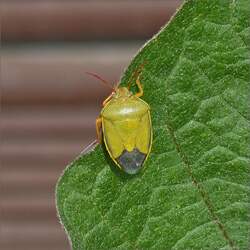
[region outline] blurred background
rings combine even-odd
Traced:
[[[7,250],[63,250],[70,249],[65,233],[57,219],[55,205],[54,194],[56,182],[67,164],[75,158],[84,147],[96,138],[95,131],[95,119],[100,111],[102,101],[109,95],[110,90],[91,77],[84,74],[85,70],[97,73],[112,83],[118,81],[124,69],[138,49],[169,20],[171,16],[181,4],[181,0],[91,0],[74,0],[70,1],[56,0],[1,0],[0,6],[1,20],[1,95],[2,99],[0,128],[1,134],[0,154],[1,162],[0,185],[0,204],[1,208],[0,221],[0,249]]]

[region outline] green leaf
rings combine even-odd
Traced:
[[[141,77],[145,92],[143,98],[151,107],[154,136],[152,151],[143,171],[139,175],[130,176],[115,170],[103,147],[99,146],[87,154],[78,158],[66,169],[57,186],[57,205],[60,218],[68,233],[74,250],[91,249],[179,249],[248,249],[249,221],[249,144],[249,115],[248,111],[249,75],[249,0],[194,0],[186,2],[167,26],[139,51],[121,81],[125,86],[132,73],[142,62],[147,61]]]

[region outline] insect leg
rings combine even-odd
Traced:
[[[112,97],[112,94],[110,95],[104,100],[102,106],[103,104],[103,107],[109,102]]]
[[[142,71],[142,70],[147,62],[146,60],[140,65],[139,66],[133,73],[130,78],[128,82],[129,83],[127,89],[128,87],[129,91],[132,84],[132,79],[134,79],[138,78]]]
[[[138,77],[136,80],[136,85],[138,86],[139,92],[138,92],[134,95],[137,97],[141,97],[143,94],[143,90],[142,85],[140,81],[139,76]]]
[[[101,117],[98,117],[96,120],[96,127],[97,139],[100,144],[102,140],[101,128],[102,124],[102,120]]]

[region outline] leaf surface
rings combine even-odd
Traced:
[[[144,89],[143,99],[151,106],[152,121],[154,134],[152,151],[143,171],[138,175],[132,176],[116,171],[104,148],[99,146],[89,153],[74,160],[64,172],[57,185],[57,203],[59,216],[68,233],[74,250],[93,249],[167,249],[248,249],[249,221],[249,120],[248,106],[249,92],[249,41],[250,33],[248,0],[233,1],[225,0],[194,0],[186,2],[167,26],[165,27],[140,50],[126,71],[121,81],[125,87],[131,75],[142,62],[147,61],[141,77]]]

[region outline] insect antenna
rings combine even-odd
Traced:
[[[108,82],[102,78],[98,75],[94,73],[90,72],[84,72],[87,74],[101,81],[101,83],[102,83],[106,86],[110,88],[114,91],[114,87]]]

